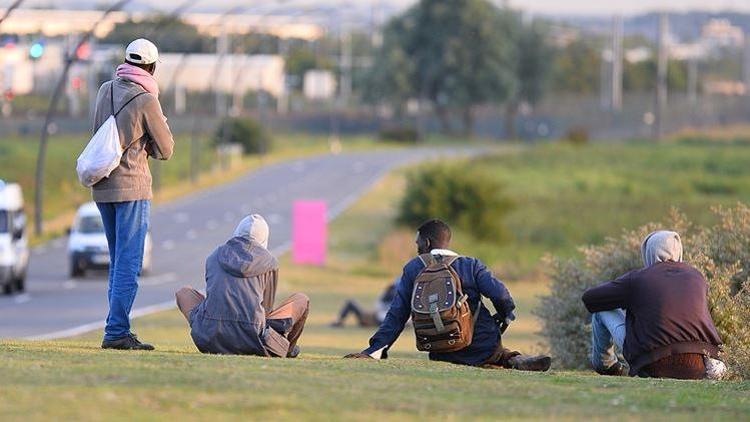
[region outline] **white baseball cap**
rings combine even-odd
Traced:
[[[157,62],[159,58],[158,48],[149,40],[141,38],[133,41],[127,46],[125,56],[126,56],[126,60],[136,64],[151,64]]]

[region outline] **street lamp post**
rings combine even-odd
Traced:
[[[34,203],[35,233],[38,236],[43,233],[43,198],[45,163],[47,145],[50,132],[50,127],[69,74],[70,68],[77,59],[75,52],[79,50],[93,35],[99,24],[108,16],[112,13],[119,10],[131,1],[129,0],[120,0],[104,12],[104,13],[89,31],[83,35],[72,52],[65,57],[65,62],[63,68],[62,74],[57,84],[49,105],[42,130],[36,166],[35,185],[35,199]]]

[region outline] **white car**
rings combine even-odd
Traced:
[[[68,242],[69,268],[69,273],[72,278],[84,277],[87,270],[92,269],[105,270],[109,268],[110,259],[107,240],[105,234],[101,215],[95,203],[89,202],[79,207],[70,234]],[[142,269],[142,273],[150,272],[152,259],[152,245],[151,234],[147,233],[146,237]]]
[[[0,286],[4,294],[10,294],[16,291],[23,291],[25,287],[25,281],[29,259],[29,252],[26,221],[21,187],[17,184],[7,184],[0,179]]]

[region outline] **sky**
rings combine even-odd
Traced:
[[[707,10],[711,11],[732,10],[750,12],[750,0],[508,0],[512,6],[535,13],[550,15],[610,15],[617,13],[628,15],[657,10],[683,11],[692,10]],[[396,6],[405,7],[412,4],[417,0],[314,0],[315,5],[328,4],[334,5],[343,3],[358,4],[390,4]],[[86,4],[109,3],[115,0],[26,0],[25,5],[52,5],[63,7],[73,4]],[[205,7],[209,5],[219,7],[228,7],[240,3],[247,4],[249,0],[199,0],[196,4]],[[159,0],[159,7],[168,9],[185,1],[183,0]],[[0,0],[0,8],[6,7],[14,0]],[[304,2],[300,0],[286,0],[287,4]],[[507,0],[489,0],[495,3],[499,4]],[[279,0],[266,0],[269,5]],[[143,3],[145,0],[137,0],[133,3]]]
[[[711,11],[728,10],[734,10],[750,12],[750,0],[614,0],[510,0],[510,5],[537,13],[550,14],[583,14],[588,15],[621,13],[625,15],[657,10],[683,11],[692,10],[707,10]],[[404,0],[404,4],[409,1]]]

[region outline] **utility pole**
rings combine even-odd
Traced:
[[[214,82],[216,107],[215,108],[217,117],[223,117],[226,113],[227,105],[224,96],[223,86],[217,81],[221,79],[221,70],[219,67],[221,62],[222,62],[228,51],[228,38],[226,25],[222,22],[219,36],[217,42],[217,65],[218,71],[216,75],[213,75],[217,78]]]
[[[113,12],[119,10],[132,0],[120,0],[105,11],[100,18],[88,32],[81,37],[76,47],[65,60],[61,75],[57,83],[48,107],[41,133],[36,165],[35,184],[34,212],[35,234],[38,236],[43,233],[43,196],[46,154],[48,139],[51,132],[51,124],[67,81],[71,65],[76,61],[75,52],[92,37],[95,30],[102,21]]]
[[[668,17],[666,13],[661,13],[659,19],[658,41],[656,87],[654,111],[653,139],[660,140],[663,136],[665,116],[665,112],[667,100],[667,82],[668,62],[667,39],[669,30],[668,25]]]
[[[623,71],[623,64],[624,48],[623,44],[624,30],[624,25],[622,15],[616,15],[613,20],[612,45],[611,87],[611,111],[618,112],[622,110]]]
[[[697,57],[690,57],[688,60],[687,86],[688,92],[687,91],[688,101],[691,106],[695,106],[697,103],[697,96],[698,74],[698,66]]]

